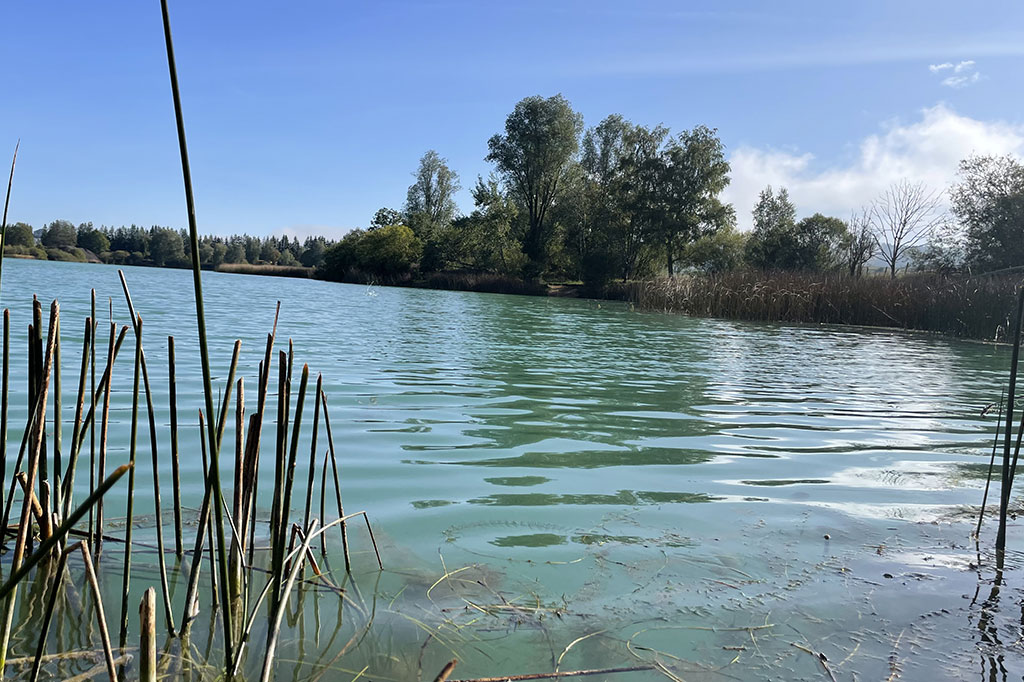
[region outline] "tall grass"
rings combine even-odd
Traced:
[[[640,308],[684,313],[691,315],[746,320],[857,325],[899,328],[937,332],[961,337],[1005,341],[1013,314],[1015,291],[1020,277],[1001,275],[972,278],[922,274],[914,274],[894,279],[883,277],[852,278],[843,276],[782,272],[735,271],[716,275],[687,275],[626,284],[629,299]]]

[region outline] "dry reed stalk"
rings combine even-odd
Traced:
[[[315,535],[317,521],[313,520],[307,530],[307,535],[304,541],[280,593],[280,597],[273,614],[270,624],[268,639],[261,678],[261,682],[268,682],[271,678],[273,663],[280,634],[281,624],[285,611],[289,594],[294,586],[297,575],[304,562],[304,558]]]
[[[20,147],[20,138],[16,144],[12,160],[7,191],[5,201],[2,222],[0,225],[0,276],[2,276],[2,260],[6,234],[7,224],[7,218],[13,181],[13,177],[15,168],[18,151]]]
[[[100,588],[89,550],[86,545],[80,542],[76,545],[81,551],[88,581],[95,603],[97,623],[100,631],[100,637],[103,648],[106,666],[110,682],[116,682],[117,676],[109,632],[103,607]]]
[[[47,392],[49,387],[56,321],[59,316],[59,305],[55,300],[51,306],[50,323],[45,360],[40,375],[40,390],[33,406],[34,422],[30,438],[27,480],[27,489],[32,491],[39,468],[45,429],[45,419]],[[12,576],[8,581],[11,585],[11,595],[7,603],[0,645],[0,677],[4,672],[13,619],[16,596],[16,577],[27,562],[23,565],[22,561],[29,542],[29,528],[31,516],[31,495],[24,495],[22,510],[12,562]],[[43,545],[53,539],[52,535]],[[34,306],[38,309],[38,300]]]
[[[130,465],[126,464],[119,467],[99,485],[95,491],[65,519],[49,538],[43,541],[33,554],[25,559],[0,588],[0,601],[16,591],[18,583],[40,562],[47,557],[48,552],[70,533],[76,524],[87,512],[129,469]]]
[[[49,631],[50,624],[56,607],[56,602],[62,583],[67,560],[68,551],[60,553],[56,569],[56,576],[52,582],[47,601],[44,609],[40,626],[39,637],[32,668],[30,675],[30,682],[35,682],[38,677]]]
[[[156,600],[154,588],[150,587],[145,592],[140,604],[140,658],[139,662],[140,670],[140,682],[157,682],[156,631]]]

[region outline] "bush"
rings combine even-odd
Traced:
[[[77,247],[65,247],[63,248],[51,247],[45,249],[47,260],[69,262],[87,262],[87,258],[85,252],[81,249]]]
[[[47,253],[43,248],[36,246],[27,246],[16,244],[5,244],[3,251],[5,256],[31,258],[43,260],[47,260]]]
[[[321,275],[327,279],[343,281],[362,281],[373,277],[389,282],[406,279],[417,264],[422,254],[422,244],[409,227],[401,225],[389,225],[368,231],[356,230],[349,233],[339,242],[327,250],[324,255],[324,264]]]

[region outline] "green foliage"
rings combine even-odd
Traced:
[[[5,245],[19,246],[24,247],[34,247],[36,242],[31,225],[22,222],[18,222],[7,226],[5,236]]]
[[[760,269],[822,271],[834,269],[848,264],[850,243],[853,238],[844,221],[817,213],[795,223],[795,208],[783,187],[776,196],[770,186],[762,191],[758,202],[753,211],[754,219],[754,229],[747,241],[745,252],[746,259],[749,264]]]
[[[403,221],[401,213],[394,209],[383,207],[376,212],[372,220],[368,229],[372,230],[391,225],[401,224]]]
[[[155,266],[176,265],[183,263],[185,259],[184,243],[179,232],[170,228],[158,227],[153,227],[150,232],[149,247],[149,256]],[[145,257],[140,253],[140,259]]]
[[[752,266],[763,269],[785,268],[790,259],[789,252],[792,246],[796,211],[794,204],[789,200],[788,191],[783,187],[776,197],[773,188],[769,186],[759,194],[759,199],[752,212],[754,227],[745,247],[745,260]]]
[[[87,262],[87,258],[85,252],[81,249],[74,246],[61,248],[59,247],[49,247],[45,249],[47,259],[53,261],[76,262]]]
[[[27,246],[20,244],[5,244],[3,251],[5,257],[10,256],[17,256],[44,260],[48,259],[46,250],[38,246]]]
[[[673,264],[675,253],[680,246],[711,233],[734,224],[735,218],[732,207],[721,202],[718,196],[729,183],[728,174],[730,167],[724,156],[724,146],[717,136],[717,131],[703,125],[682,133],[669,143],[665,151],[664,180],[661,189],[661,214],[657,220],[658,232],[665,249],[668,276],[673,275]]]
[[[448,167],[446,160],[442,158],[433,150],[428,150],[420,160],[418,169],[414,175],[416,181],[408,188],[405,212],[408,224],[419,239],[429,244],[437,234],[450,226],[458,210],[453,195],[461,189],[457,174]]]
[[[527,220],[525,233],[522,238],[523,250],[529,260],[526,276],[530,278],[541,276],[546,266],[548,250],[552,232],[548,214],[554,202],[564,190],[568,177],[572,171],[572,161],[578,150],[580,134],[582,130],[582,118],[560,94],[550,98],[535,96],[521,100],[506,120],[505,133],[492,136],[488,143],[489,152],[486,160],[494,163],[509,192],[523,209]]]
[[[370,230],[354,230],[346,235],[341,241],[327,249],[324,255],[323,276],[334,280],[349,280],[367,276],[393,280],[399,276],[408,274],[416,265],[422,255],[422,244],[409,227],[402,225],[390,225]]]
[[[972,156],[961,161],[958,174],[960,181],[951,188],[951,210],[964,233],[962,260],[975,271],[987,271],[1024,265],[1024,164],[1013,157],[1008,156]]]
[[[77,243],[78,247],[88,250],[97,255],[110,250],[110,241],[106,235],[100,230],[94,228],[91,222],[79,226],[77,233]]]
[[[232,241],[227,247],[224,259],[224,262],[233,264],[246,263],[246,253],[244,247],[240,242]]]
[[[389,225],[378,229],[366,232],[356,247],[359,269],[372,274],[389,277],[409,272],[418,262],[422,254],[422,244],[409,227],[402,225]]]
[[[743,263],[746,236],[730,226],[728,226],[703,236],[687,245],[683,253],[683,261],[688,265],[709,274],[725,272],[739,268]]]
[[[65,247],[74,247],[77,242],[77,234],[75,226],[71,222],[64,220],[56,220],[45,226],[40,241],[44,247],[60,248]]]

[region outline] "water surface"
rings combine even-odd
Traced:
[[[371,633],[339,663],[330,660],[360,622],[356,617],[329,646],[336,596],[307,594],[282,659],[295,679],[313,678],[324,666],[374,679],[432,678],[448,658],[459,656],[461,677],[550,671],[568,644],[561,669],[626,665],[655,660],[683,679],[824,679],[819,652],[838,678],[884,679],[896,671],[906,679],[1021,678],[1019,580],[996,590],[974,552],[967,506],[980,504],[995,415],[1009,354],[1005,348],[900,332],[754,324],[634,311],[625,304],[334,284],[316,281],[203,273],[211,351],[221,387],[235,338],[244,343],[240,372],[251,392],[279,299],[278,350],[294,342],[296,366],[323,374],[341,466],[346,509],[368,511],[383,544],[386,573],[378,577],[364,538],[357,535],[357,591],[374,620]],[[200,505],[202,480],[195,415],[203,407],[190,272],[125,267],[144,333],[164,449],[167,441],[166,335],[176,337],[183,462],[182,492],[188,508]],[[13,310],[12,354],[22,354],[32,295],[61,299],[66,407],[71,405],[90,286],[98,293],[105,345],[108,296],[118,325],[129,321],[115,267],[18,261],[5,260],[2,301]],[[132,353],[127,341],[117,367],[112,466],[127,458]],[[151,494],[138,493],[135,512],[152,515]],[[24,421],[24,392],[12,404],[12,424]],[[148,466],[139,468],[139,491],[151,490]],[[23,366],[15,362],[12,389],[24,386]],[[112,510],[124,507],[120,488],[107,501]],[[265,479],[261,497],[268,510],[272,483]],[[295,480],[306,481],[306,455],[301,458]],[[164,456],[161,472],[166,490],[171,466]],[[302,515],[303,484],[293,514]]]

